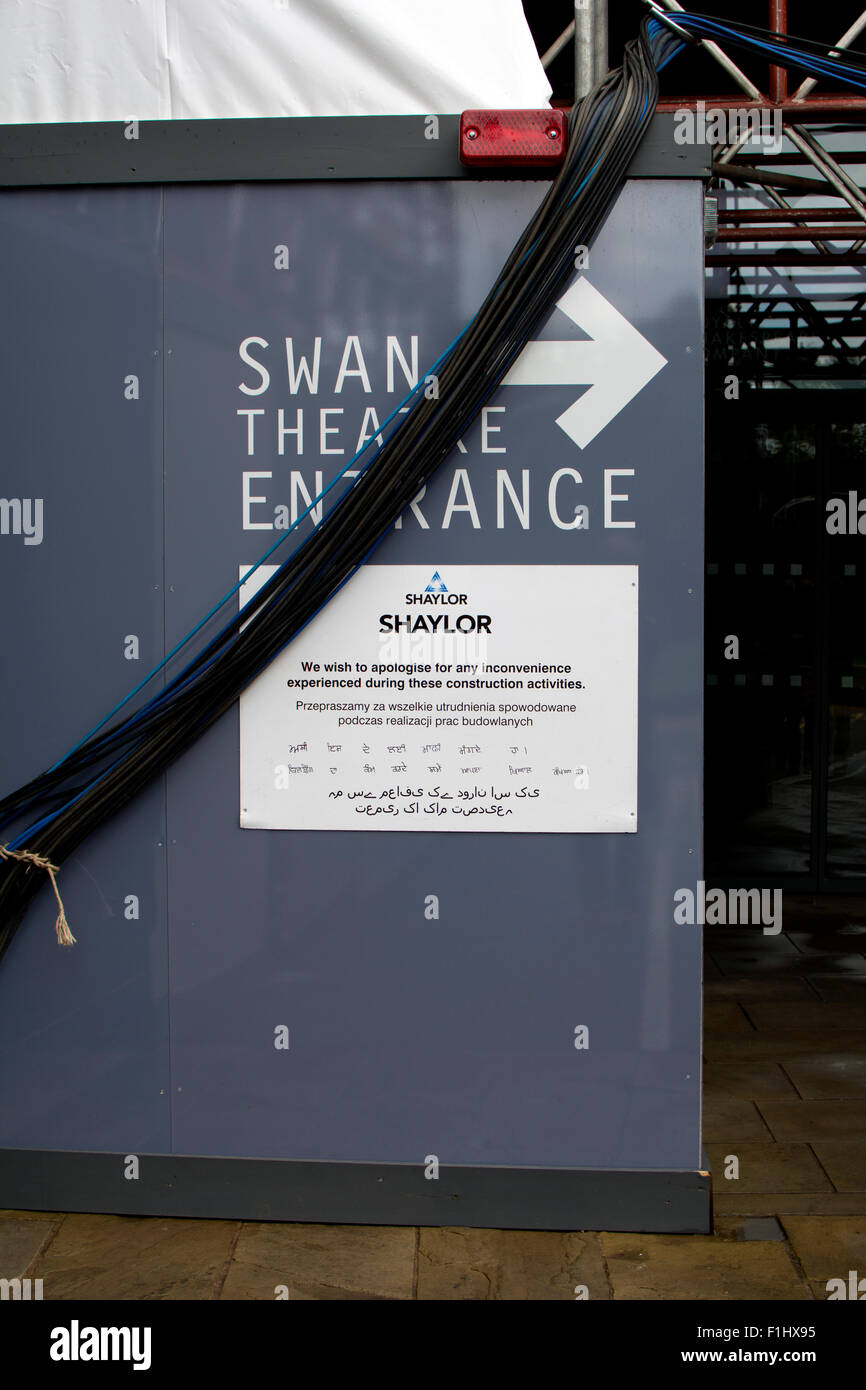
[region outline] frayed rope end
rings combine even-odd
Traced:
[[[52,875],[52,882],[55,889],[55,894],[59,904],[59,910],[56,922],[56,932],[58,944],[62,946],[70,946],[76,944],[76,939],[73,935],[70,930],[61,899]]]
[[[13,851],[5,845],[0,845],[0,858],[7,860],[17,860],[45,870],[49,877],[59,910],[55,925],[58,944],[68,946],[76,944],[76,940],[71,932],[57,884],[56,875],[59,871],[58,867],[51,864],[49,860],[35,853],[21,850]]]

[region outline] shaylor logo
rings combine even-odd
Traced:
[[[478,634],[490,634],[492,619],[488,614],[474,614],[467,611],[468,594],[449,591],[440,573],[436,570],[423,592],[404,594],[404,602],[408,608],[433,608],[433,612],[380,614],[379,633]]]

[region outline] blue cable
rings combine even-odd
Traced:
[[[568,207],[575,200],[591,178],[597,169],[602,157],[601,155],[589,172],[582,181],[575,192],[569,200]]]
[[[863,68],[829,59],[798,48],[790,44],[781,44],[753,35],[745,34],[723,23],[706,16],[677,11],[676,22],[705,36],[726,39],[736,45],[772,58],[777,65],[799,67],[816,75],[830,77],[866,91],[866,72]]]
[[[331,489],[369,446],[377,435],[373,435],[332,481],[297,519],[280,540],[270,547],[210,612],[137,687],[83,739],[49,770],[55,770],[100,728],[155,674],[164,667],[167,662],[241,587],[254,572],[261,567],[287,536]],[[177,695],[184,687],[199,676],[219,659],[220,653],[216,652],[204,666],[188,675],[189,666],[174,677],[169,687],[162,691],[119,727],[131,730],[140,723],[164,701]],[[16,849],[24,840],[49,824],[73,805],[89,790],[95,786],[133,750],[126,746],[120,757],[72,798],[28,827],[9,845]],[[379,428],[377,434],[382,432],[399,413],[403,406],[424,384],[426,380],[439,366],[463,336],[474,320],[474,315],[423,376]],[[374,544],[360,563],[341,582],[297,631],[302,631],[366,560],[389,532],[385,531]],[[211,645],[218,643],[232,631],[233,620],[211,639]],[[341,496],[327,515],[331,516],[354,485],[354,479],[351,485]],[[282,564],[286,564],[307,545],[307,537]],[[387,436],[387,442],[394,437],[403,422],[399,420],[394,430]],[[6,824],[20,815],[21,807],[14,815],[6,818],[0,825]],[[298,633],[294,633],[278,651],[282,650]],[[370,459],[361,472],[366,471],[374,460]],[[263,664],[260,670],[269,664],[272,655]]]
[[[656,64],[657,72],[661,72],[680,52],[687,45],[682,41],[677,41],[675,46],[671,52],[661,62]]]
[[[267,550],[251,568],[154,668],[101,720],[56,762],[47,771],[54,771],[101,729],[138,693],[142,690],[236,593],[247,580],[283,543],[288,536],[311,512],[369,447],[376,435],[373,435],[339,472],[328,486],[322,490],[279,540]],[[428,376],[434,373],[475,320],[473,316],[418,382],[378,429],[379,434],[397,416],[402,408],[419,390]],[[164,700],[177,693],[185,682],[187,667],[174,678],[171,685],[150,701],[129,720],[128,727],[133,727]],[[582,192],[601,162],[601,155],[569,200],[569,206]],[[211,641],[217,642],[227,635],[232,625],[228,624]],[[307,542],[303,541],[283,563],[288,564]],[[370,459],[360,472],[364,473],[374,460]],[[341,496],[336,505],[349,493],[351,486]],[[530,254],[531,246],[519,264]],[[192,674],[200,674],[207,666]]]
[[[7,848],[14,850],[19,848],[35,833],[45,826],[49,824],[73,805],[95,786],[117,766],[125,760],[126,751],[118,759],[89,783],[78,793],[56,810],[48,814],[33,824],[29,825],[8,844]]]
[[[214,662],[218,660],[221,653],[217,652],[203,665],[196,670],[191,672],[189,665],[176,675],[165,689],[155,696],[145,705],[127,720],[121,727],[132,728],[145,717],[148,713],[157,708],[164,702],[176,695],[187,685],[212,666]],[[271,551],[267,552],[255,565],[250,567],[249,569],[229,593],[223,603],[241,588],[244,583],[246,583],[250,576],[262,565],[274,548],[273,546]],[[234,623],[234,617],[230,622],[223,627],[210,641],[210,645],[213,646],[221,642],[223,639],[231,634]],[[291,560],[301,552],[306,545],[309,538],[305,538],[291,553],[282,564],[279,568],[283,567],[291,562]],[[352,483],[340,497],[328,513],[326,513],[323,521],[329,518],[339,506],[343,499],[351,490],[354,485],[354,480]],[[389,442],[396,434],[403,422],[401,421],[387,437],[385,443]],[[306,512],[299,516],[294,526],[300,523],[309,512],[309,507]],[[387,425],[393,415],[380,426],[380,433]],[[431,370],[432,371],[440,364],[442,359],[439,357]],[[370,460],[361,473],[365,472],[373,460]],[[310,505],[315,507],[318,498]],[[324,497],[327,488],[319,496]],[[353,460],[346,467],[350,467]]]
[[[285,541],[291,534],[314,509],[332,490],[341,479],[370,447],[377,435],[372,435],[357,452],[334,477],[327,487],[322,490],[296,519],[281,538],[268,548],[259,558],[256,563],[243,576],[242,580],[238,580],[216,604],[204,616],[195,627],[190,628],[189,632],[167,654],[147,675],[140,680],[138,684],[112,709],[86,734],[59,759],[50,767],[49,771],[55,771],[60,767],[80,748],[102,728],[122,709],[151,681],[176,656],[196,635],[220,610],[223,607],[237,594],[240,588],[248,580],[250,576],[256,572]],[[201,675],[215,663],[221,655],[217,652],[204,665],[195,671],[190,671],[191,663],[184,667],[160,693],[155,696],[127,720],[119,727],[128,730],[133,730],[137,724],[143,723],[147,716],[159,708],[162,703],[178,695],[184,687]],[[460,340],[474,321],[474,317],[464,325],[464,326],[445,350],[440,356],[436,358],[435,362],[423,378],[418,379],[417,383],[386,419],[378,429],[377,434],[381,434],[402,410],[404,405],[413,398],[424,383],[426,377],[430,377],[442,363]],[[108,771],[111,771],[111,767],[117,766],[117,761],[102,773],[83,790],[76,795],[72,799],[56,810],[27,828],[22,835],[13,842],[14,849],[24,837],[28,837],[47,824],[49,824],[69,808],[91,788],[98,784],[101,779],[107,776]],[[368,556],[373,555],[374,551],[384,538],[388,531],[384,531],[361,561],[341,582],[328,596],[321,605],[291,637],[287,639],[284,645],[278,651],[284,651],[285,647],[296,637],[297,633],[303,630],[317,615],[321,610],[339,591],[360,568],[361,564],[367,563]],[[580,194],[595,173],[602,161],[602,157],[600,156],[595,163],[574,191],[569,200],[567,206],[571,206]],[[216,645],[220,645],[231,631],[234,626],[234,619],[211,639],[211,646]],[[282,564],[289,564],[293,558],[303,549],[308,541],[302,541],[284,561]],[[665,58],[659,69],[666,66],[684,45],[683,43],[678,43],[676,49]],[[330,516],[352,489],[352,487],[357,480],[353,480],[351,485],[342,494],[338,501],[328,514]],[[369,458],[361,469],[359,475],[366,473],[368,467],[370,467],[374,460]],[[404,422],[399,420],[397,426],[388,437],[388,441],[390,441]],[[274,652],[268,659],[259,670],[263,670],[271,661],[278,652]],[[657,32],[664,27],[656,21],[652,21],[651,28],[654,24]],[[645,114],[648,97],[645,97],[644,102],[644,107],[641,112],[641,121]],[[524,254],[523,259],[520,264],[524,261],[531,252],[532,246]],[[493,387],[490,392],[485,393],[484,399],[487,400],[491,394]],[[121,759],[128,755],[129,749],[125,749]],[[596,120],[598,120],[598,113],[596,113]],[[651,35],[654,40],[656,35]]]
[[[272,655],[265,659],[252,677],[250,683],[258,677],[283,650],[317,617],[333,598],[358,571],[367,562],[369,558],[382,543],[392,528],[390,528],[381,534],[358,563],[331,592],[308,618]]]
[[[372,435],[323,490],[313,500],[279,539],[259,559],[243,579],[238,581],[158,664],[101,720],[56,762],[47,771],[54,771],[76,752],[136,695],[141,691],[238,591],[243,583],[281,546],[291,533],[314,509],[367,450],[377,435]],[[463,328],[425,374],[379,427],[376,434],[381,433],[423,385],[427,377],[434,373],[472,324],[474,317]],[[287,564],[306,545],[306,539],[283,563]],[[368,459],[359,476],[369,468],[374,459]],[[346,496],[357,479],[355,479],[339,500]],[[217,634],[216,640],[225,635],[227,627]],[[137,713],[142,714],[150,707],[145,706]],[[158,699],[167,694],[167,690],[160,693]],[[184,675],[185,668],[175,680]],[[397,432],[395,428],[389,439]],[[404,422],[400,421],[397,428]]]
[[[90,782],[78,793],[54,811],[45,815],[41,819],[25,828],[15,839],[9,842],[8,848],[14,850],[22,846],[26,840],[53,821],[71,807],[82,797],[96,786],[116,767],[124,761],[130,750],[126,748],[119,758]],[[374,543],[359,562],[323,601],[294,634],[287,638],[284,644],[264,660],[251,678],[253,680],[265,670],[279,653],[283,651],[326,606],[332,599],[368,560],[389,533],[385,531]]]
[[[371,443],[400,413],[420,389],[427,377],[435,372],[475,320],[468,323],[376,431],[280,537],[185,636],[113,709],[48,770],[53,772],[83,746],[140,692],[201,630],[230,601],[243,585],[275,552],[368,450]],[[678,11],[677,23],[709,36],[725,38],[742,47],[773,58],[782,66],[796,66],[820,76],[830,76],[866,91],[866,73],[861,69],[742,32],[709,17]],[[217,652],[202,666],[191,672],[191,661],[168,685],[118,728],[131,730],[215,663],[221,654]],[[13,849],[62,814],[102,780],[129,753],[127,748],[119,758],[61,807],[36,821],[10,843]],[[389,531],[385,531],[360,561],[295,633],[261,665],[257,676],[318,614],[368,559]],[[648,27],[652,50],[660,36],[667,40],[673,37],[660,20],[653,18]],[[600,157],[569,199],[569,207],[588,184],[601,162]],[[686,46],[681,40],[660,62],[652,52],[659,72]],[[234,627],[234,619],[211,639],[211,646],[219,646]],[[307,537],[281,565],[287,565],[307,545]],[[355,478],[327,515],[332,515],[354,485]],[[374,460],[369,458],[357,475],[362,477]],[[387,440],[392,439],[403,423],[399,421]],[[649,97],[645,97],[640,119],[644,117]],[[521,265],[534,248],[534,242],[522,259]],[[487,400],[493,388],[482,397]]]

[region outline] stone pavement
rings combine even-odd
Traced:
[[[42,1278],[45,1300],[274,1299],[277,1294],[300,1300],[439,1299],[574,1300],[576,1285],[586,1285],[590,1299],[673,1300],[824,1300],[828,1279],[866,1276],[866,902],[862,899],[786,899],[784,933],[765,937],[757,927],[708,930],[705,972],[705,1078],[704,1137],[714,1176],[715,1233],[707,1236],[307,1225],[0,1211],[0,1277]]]

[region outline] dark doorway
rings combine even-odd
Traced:
[[[741,399],[726,399],[724,381],[716,375],[707,395],[705,813],[706,876],[714,882],[797,888],[801,891],[859,891],[866,880],[866,420],[866,392],[857,385],[747,390]]]

